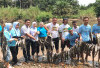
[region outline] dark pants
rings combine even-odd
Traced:
[[[96,38],[93,38],[93,44],[97,44],[98,43]]]
[[[30,39],[27,39],[25,40],[26,46],[27,58],[30,59],[30,45],[32,48],[31,41]]]
[[[11,48],[10,46],[10,50],[12,55],[12,60],[14,63],[15,65],[17,62],[17,58],[18,50],[18,46],[12,46]]]
[[[55,49],[58,50],[59,48],[59,38],[53,38],[53,41],[55,45]]]
[[[66,47],[70,47],[70,42],[71,41],[67,40],[63,42],[61,40],[61,47],[63,51],[66,45],[68,46]]]
[[[92,42],[91,41],[87,41],[86,43],[91,44]]]
[[[39,43],[36,41],[31,41],[32,51],[32,53],[33,57],[35,53],[39,53]]]
[[[26,62],[28,60],[26,50],[27,49],[23,48],[23,54]]]
[[[44,48],[45,46],[47,50],[46,42],[47,38],[48,37],[39,37],[39,44],[41,47],[42,52],[44,52]]]

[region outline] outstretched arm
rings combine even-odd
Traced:
[[[33,36],[27,33],[26,34],[27,36],[35,40],[36,40]]]

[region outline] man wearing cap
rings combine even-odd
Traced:
[[[65,38],[65,39],[62,40],[67,40],[71,43],[70,44],[68,47],[70,48],[74,46],[75,44],[75,42],[79,41],[77,40],[81,38],[79,37],[78,33],[74,32],[73,31],[71,27],[69,27],[68,30],[69,33],[68,34]]]
[[[71,26],[69,25],[68,24],[68,18],[64,18],[63,20],[63,24],[61,26],[60,24],[59,31],[61,42],[61,47],[63,52],[66,44],[69,45],[67,41],[63,41],[62,39],[66,39],[65,38],[68,34],[68,28]]]

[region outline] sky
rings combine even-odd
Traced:
[[[95,3],[97,1],[95,0],[78,0],[80,5],[84,5],[87,6],[91,3]],[[11,1],[15,1],[17,0],[13,0]]]
[[[84,5],[87,6],[91,3],[95,3],[97,1],[95,0],[78,0],[80,5]]]

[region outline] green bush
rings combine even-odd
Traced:
[[[44,22],[49,21],[49,20],[52,16],[51,12],[41,12],[37,17],[36,19],[38,22],[43,21]]]
[[[31,21],[38,20],[38,22],[40,17],[41,20],[46,21],[51,17],[52,17],[52,16],[51,12],[48,12],[42,11],[37,7],[31,7],[27,9],[21,9],[14,7],[15,8],[8,7],[6,8],[2,7],[1,9],[0,7],[0,19],[5,20],[8,22],[13,22],[11,21],[22,19],[22,20],[27,19],[33,20]],[[41,19],[41,18],[42,18],[43,19]]]
[[[81,17],[82,18],[86,16],[91,17],[89,18],[94,17],[95,17],[95,14],[94,9],[96,8],[93,7],[91,7],[85,10],[79,10],[79,13],[75,15],[71,15],[71,18],[80,18]]]

